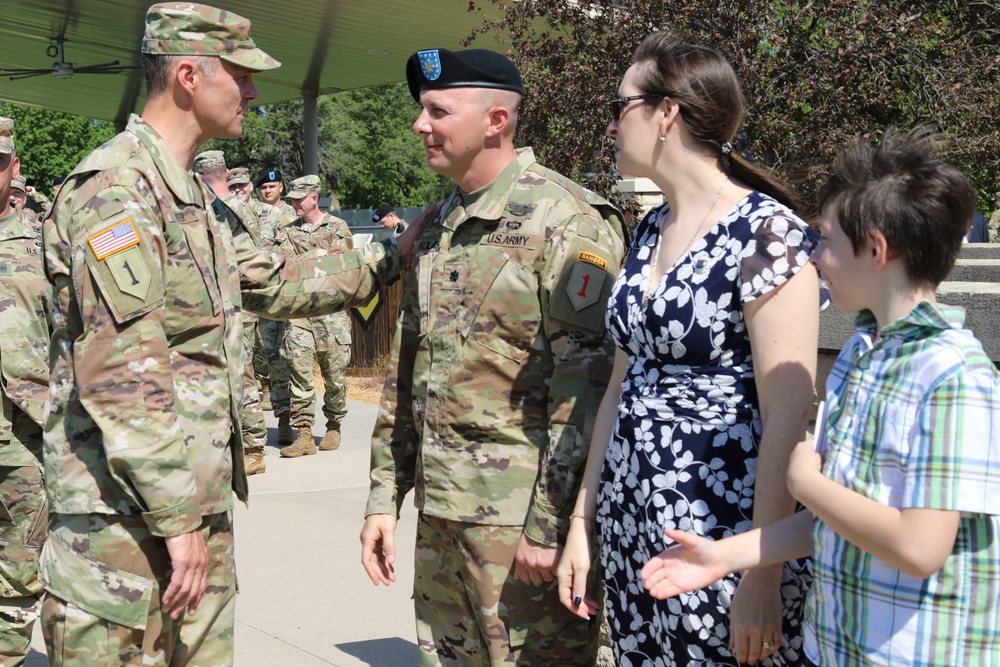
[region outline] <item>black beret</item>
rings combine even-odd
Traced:
[[[270,182],[283,182],[282,174],[279,169],[275,168],[273,169],[263,171],[257,178],[254,183],[255,187],[260,187],[262,184]]]
[[[372,221],[377,223],[381,221],[384,217],[390,213],[394,213],[394,208],[387,204],[382,204],[374,211],[372,217]]]
[[[433,49],[414,53],[407,62],[406,71],[407,81],[411,95],[417,101],[422,90],[465,87],[489,88],[507,90],[521,94],[523,90],[522,78],[514,63],[501,54],[485,49],[472,49],[455,52],[444,49]]]

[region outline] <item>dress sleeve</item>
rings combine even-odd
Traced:
[[[774,211],[751,220],[751,235],[739,254],[741,289],[741,302],[747,303],[770,292],[780,286],[805,267],[810,267],[809,259],[819,242],[818,233],[789,212]]]

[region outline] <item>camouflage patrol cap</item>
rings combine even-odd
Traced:
[[[16,189],[26,193],[26,180],[22,177],[18,177],[11,180],[11,189]]]
[[[414,100],[419,102],[420,92],[429,89],[465,87],[487,88],[506,90],[521,94],[523,90],[522,78],[514,63],[501,54],[485,49],[471,49],[453,52],[443,48],[415,52],[408,60],[406,67],[406,76],[409,90]]]
[[[14,140],[12,135],[14,126],[14,120],[8,117],[0,116],[0,154],[11,154],[15,152]]]
[[[320,194],[320,178],[316,175],[307,175],[294,180],[290,184],[290,192],[285,196],[289,199],[300,199],[312,194]]]
[[[280,63],[257,47],[250,35],[251,21],[229,11],[209,6],[185,2],[173,2],[152,5],[146,13],[146,28],[141,50],[145,54],[215,56],[254,71],[270,70],[280,67]]]
[[[226,167],[223,150],[208,150],[200,153],[194,158],[194,170],[199,173],[209,169]]]
[[[250,183],[249,172],[247,168],[240,167],[229,170],[227,186],[231,187],[238,184],[246,184]]]

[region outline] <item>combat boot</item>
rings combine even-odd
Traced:
[[[290,415],[287,413],[278,417],[278,428],[277,443],[286,445],[294,442],[295,438],[290,422]]]
[[[330,451],[338,449],[341,441],[340,424],[338,423],[328,423],[326,432],[318,447],[319,451]]]
[[[293,444],[280,450],[280,456],[292,458],[307,455],[315,455],[317,451],[313,438],[312,431],[310,426],[303,426],[298,428],[297,438]]]
[[[262,399],[261,397],[260,408],[264,411],[273,411],[273,406],[271,402],[270,382],[269,379],[262,379],[261,383]]]
[[[255,446],[247,449],[244,455],[245,471],[248,476],[260,473],[264,473],[266,468],[264,457],[263,447]]]

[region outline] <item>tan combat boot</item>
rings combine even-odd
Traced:
[[[260,404],[261,410],[266,411],[273,411],[273,406],[271,402],[270,383],[269,379],[261,379],[261,386],[262,396]]]
[[[330,451],[338,449],[341,441],[340,424],[338,423],[328,423],[326,432],[318,447],[319,451]]]
[[[293,444],[280,450],[281,457],[288,457],[292,458],[307,455],[315,455],[317,451],[313,438],[312,431],[310,426],[303,426],[298,428],[297,438]]]
[[[291,444],[296,439],[290,423],[290,415],[287,413],[278,417],[278,425],[277,444]]]
[[[248,476],[260,473],[264,473],[266,469],[263,447],[258,446],[248,448],[244,455],[245,471]]]

